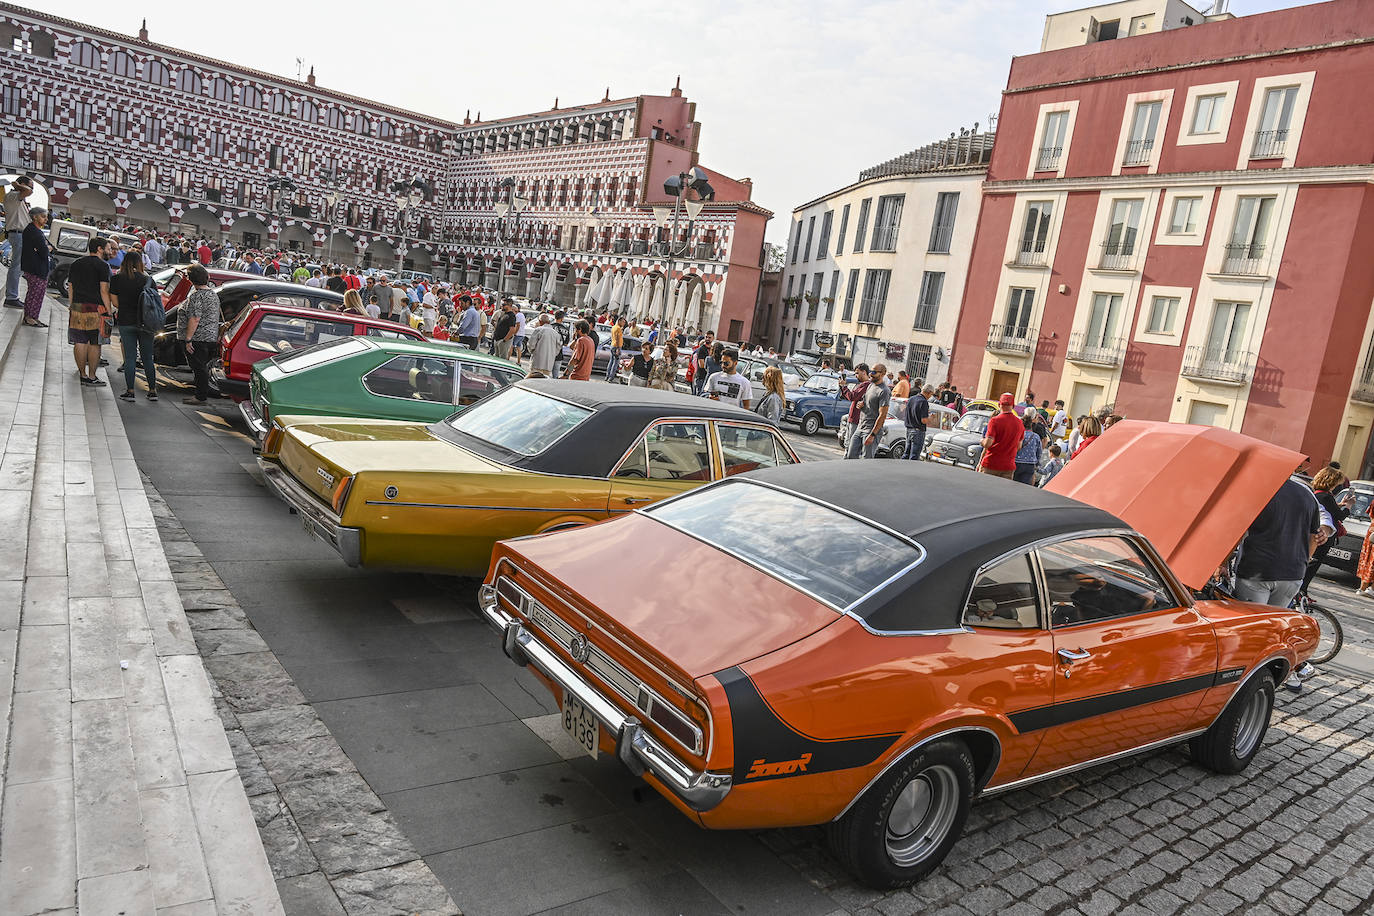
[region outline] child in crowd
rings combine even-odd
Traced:
[[[1039,468],[1040,479],[1038,485],[1044,488],[1063,467],[1062,450],[1060,444],[1051,444],[1048,449],[1048,458]]]

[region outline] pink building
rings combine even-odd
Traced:
[[[1063,398],[1075,417],[1107,403],[1129,417],[1212,424],[1294,446],[1321,463],[1335,456],[1350,472],[1367,465],[1374,414],[1374,255],[1374,100],[1367,88],[1374,65],[1374,0],[1344,0],[1242,18],[1205,16],[1175,1],[1116,3],[1049,18],[1044,52],[1014,59],[1005,91],[951,366],[951,381],[982,396],[1033,390],[1039,399]]]

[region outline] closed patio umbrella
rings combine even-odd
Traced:
[[[698,283],[693,288],[683,322],[684,326],[690,328],[699,326],[701,319],[702,295],[702,284]]]

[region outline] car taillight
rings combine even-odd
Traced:
[[[336,513],[341,513],[353,480],[353,476],[345,476],[339,481],[334,490],[332,498],[332,505]]]
[[[221,350],[221,366],[223,373],[226,377],[230,376],[232,367],[231,352],[228,339],[222,337],[220,342]]]
[[[692,753],[701,754],[704,748],[707,718],[705,711],[696,701],[688,700],[686,704],[691,715],[686,714],[670,705],[655,693],[641,686],[635,705],[652,721]]]
[[[267,434],[260,454],[264,457],[275,457],[280,451],[285,432],[284,427],[274,424],[269,430]]]

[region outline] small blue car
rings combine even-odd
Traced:
[[[841,378],[832,374],[818,374],[812,376],[799,388],[787,390],[785,410],[783,419],[800,424],[801,430],[805,435],[814,435],[823,428],[838,428],[842,420],[848,413],[850,402],[839,393]],[[858,379],[851,375],[845,378],[845,385],[854,385]]]

